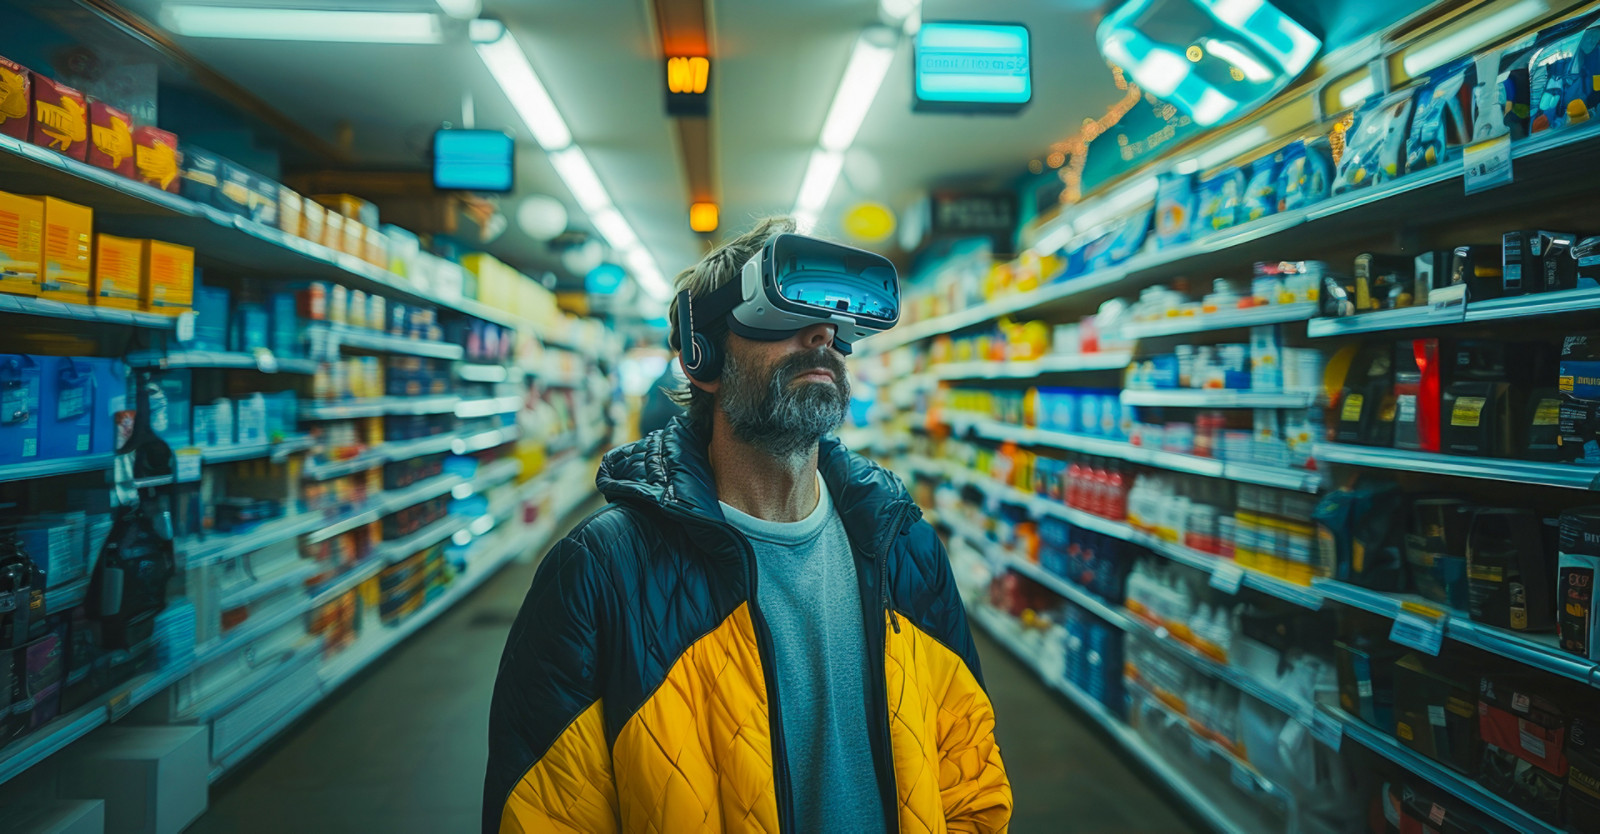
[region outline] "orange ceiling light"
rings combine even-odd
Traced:
[[[669,92],[676,94],[704,94],[709,86],[710,62],[706,57],[669,57],[667,61],[667,84]]]
[[[719,208],[717,204],[712,202],[695,202],[689,208],[689,224],[692,231],[699,233],[713,233],[719,228]]]

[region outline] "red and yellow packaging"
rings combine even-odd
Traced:
[[[0,192],[0,292],[18,295],[37,296],[39,292],[39,275],[41,270],[44,205],[38,199]]]
[[[143,257],[144,241],[97,233],[95,240],[93,270],[92,299],[95,306],[131,310],[141,309],[145,280]]]
[[[144,183],[171,193],[179,193],[181,180],[177,137],[171,132],[148,126],[139,126],[133,132],[133,141],[135,148],[135,178]]]
[[[147,240],[142,242],[144,280],[141,293],[141,304],[147,312],[176,316],[193,309],[195,261],[193,248],[157,241]]]
[[[31,143],[53,149],[80,161],[86,160],[88,145],[88,104],[82,93],[33,71],[30,76],[32,89],[32,124],[29,136]]]
[[[45,195],[37,198],[42,201],[44,208],[43,231],[43,258],[39,297],[52,300],[84,304],[90,303],[93,209]]]
[[[87,150],[87,162],[98,167],[113,171],[131,179],[135,176],[135,150],[133,136],[133,119],[129,113],[97,100],[89,102],[90,139]]]
[[[27,141],[30,133],[31,71],[12,61],[0,56],[0,134]]]

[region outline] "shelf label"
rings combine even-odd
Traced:
[[[1465,193],[1469,195],[1511,183],[1513,179],[1510,135],[1506,134],[1497,138],[1469,145],[1464,148],[1463,155]]]
[[[279,365],[273,352],[269,348],[262,347],[256,349],[254,353],[257,368],[260,372],[268,374],[276,374],[279,370]]]
[[[1230,595],[1237,595],[1241,587],[1245,576],[1244,569],[1234,564],[1218,564],[1212,573],[1209,583],[1212,588],[1222,591]]]
[[[1310,729],[1314,738],[1336,753],[1340,750],[1343,734],[1343,724],[1339,719],[1321,710],[1313,710],[1311,717]]]
[[[1435,656],[1439,654],[1444,634],[1444,623],[1442,619],[1423,616],[1409,612],[1402,612],[1396,617],[1389,639],[1393,642]]]
[[[1429,815],[1430,820],[1435,826],[1443,825],[1446,817],[1446,808],[1434,802],[1431,807]]]
[[[1231,770],[1231,779],[1234,786],[1247,793],[1254,793],[1259,791],[1259,785],[1254,775],[1244,766],[1235,761]]]
[[[1462,284],[1441,288],[1429,290],[1428,302],[1433,313],[1437,318],[1453,320],[1464,320],[1466,311],[1467,293],[1467,285]]]
[[[175,325],[175,340],[181,343],[189,343],[194,341],[196,337],[196,314],[192,311],[182,313],[178,316]]]
[[[175,450],[175,483],[191,483],[200,481],[201,477],[203,458],[201,450],[197,448],[187,448]]]
[[[108,721],[113,722],[118,720],[129,712],[133,707],[131,696],[132,692],[131,688],[118,693],[110,698],[107,704]]]

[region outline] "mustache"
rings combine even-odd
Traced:
[[[786,386],[800,375],[815,371],[825,371],[831,373],[836,383],[844,383],[846,379],[846,368],[843,358],[836,352],[825,346],[815,350],[792,355],[780,362],[775,370],[775,381],[782,385]]]

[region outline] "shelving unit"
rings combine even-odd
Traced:
[[[309,375],[316,373],[318,363],[313,359],[292,357],[279,357],[268,351],[260,353],[197,351],[176,351],[172,352],[144,351],[128,355],[125,360],[130,367],[139,368],[242,369],[254,369],[269,373]]]
[[[109,471],[113,466],[115,454],[100,454],[0,465],[0,482],[35,479],[60,475],[99,471]]]
[[[1220,409],[1237,408],[1277,408],[1292,409],[1309,407],[1316,399],[1317,391],[1286,391],[1280,392],[1213,389],[1163,389],[1149,390],[1127,389],[1121,393],[1121,402],[1126,405],[1186,408]]]
[[[1600,489],[1600,469],[1559,463],[1544,463],[1498,458],[1481,458],[1322,442],[1315,445],[1316,459],[1329,463],[1467,478],[1514,482],[1521,484],[1590,491]]]
[[[1163,321],[1130,323],[1122,327],[1121,334],[1124,339],[1144,339],[1205,332],[1210,332],[1309,320],[1317,314],[1319,305],[1313,301],[1289,304],[1268,305],[1243,309],[1219,311],[1214,313],[1169,318]]]
[[[1346,317],[1312,319],[1308,326],[1308,335],[1315,338],[1345,336],[1375,332],[1489,322],[1515,322],[1522,319],[1532,323],[1545,321],[1551,316],[1578,314],[1600,309],[1600,289],[1577,289],[1572,290],[1466,302],[1464,308],[1441,310],[1430,307],[1418,307],[1370,312]]]
[[[948,363],[933,366],[928,373],[937,380],[990,379],[1028,379],[1051,374],[1121,370],[1131,362],[1132,354],[1128,351],[1104,351],[1087,354],[1053,355],[1034,360],[1020,361],[981,361]]]

